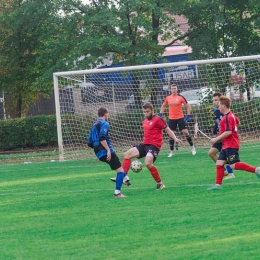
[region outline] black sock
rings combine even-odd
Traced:
[[[174,149],[174,140],[170,139],[169,143],[170,145],[170,150],[173,151]]]
[[[191,146],[193,146],[193,142],[191,137],[189,136],[187,136],[186,139],[190,145]]]

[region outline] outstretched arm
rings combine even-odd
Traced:
[[[166,127],[165,130],[169,136],[170,137],[173,139],[174,139],[174,141],[178,143],[182,143],[182,141],[176,137],[175,133],[168,127]]]

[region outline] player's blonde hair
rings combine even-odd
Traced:
[[[229,98],[225,96],[222,95],[219,99],[219,103],[222,105],[225,105],[229,110],[231,107],[231,102]]]

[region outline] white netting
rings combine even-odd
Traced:
[[[190,135],[194,136],[194,126],[197,120],[200,131],[208,136],[212,136],[213,115],[212,92],[219,91],[232,99],[232,110],[239,118],[241,122],[239,132],[242,143],[251,146],[259,146],[260,136],[260,55],[252,56],[213,60],[172,63],[140,66],[77,71],[54,73],[54,82],[58,130],[61,159],[80,159],[93,156],[93,151],[85,145],[89,130],[97,117],[97,111],[100,106],[108,107],[110,114],[109,121],[111,125],[110,137],[117,153],[121,154],[134,144],[141,142],[143,137],[141,123],[143,119],[142,106],[143,102],[148,101],[152,102],[155,108],[155,112],[158,114],[165,96],[170,94],[169,87],[171,83],[177,83],[179,90],[192,105],[192,122],[187,124]],[[208,149],[209,145],[206,138],[198,132],[198,136],[194,141],[196,147],[204,147]],[[188,143],[184,140],[180,149],[188,151]],[[162,149],[169,149],[167,136]],[[183,138],[177,130],[176,135]]]

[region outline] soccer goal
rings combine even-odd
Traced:
[[[93,151],[86,144],[87,135],[93,123],[97,118],[97,111],[101,106],[108,107],[110,114],[109,122],[111,126],[110,137],[116,150],[119,155],[135,144],[142,142],[142,123],[143,117],[142,104],[147,101],[151,102],[155,108],[155,113],[158,113],[165,97],[170,94],[169,87],[172,83],[176,83],[180,92],[188,101],[192,107],[191,123],[188,123],[188,129],[191,135],[194,136],[194,126],[197,122],[199,129],[208,136],[212,136],[213,114],[212,93],[218,91],[232,99],[232,111],[239,117],[241,122],[239,129],[241,141],[245,148],[260,145],[260,55],[230,58],[179,62],[126,67],[106,68],[88,70],[61,72],[54,73],[54,86],[56,109],[57,125],[60,160],[81,159],[93,156]],[[195,146],[207,149],[210,147],[206,137],[199,132],[194,140]],[[187,142],[184,141],[179,150],[190,152]],[[163,149],[169,149],[168,139],[165,135]],[[180,138],[184,138],[177,130],[176,135]],[[164,117],[167,121],[167,110]]]

